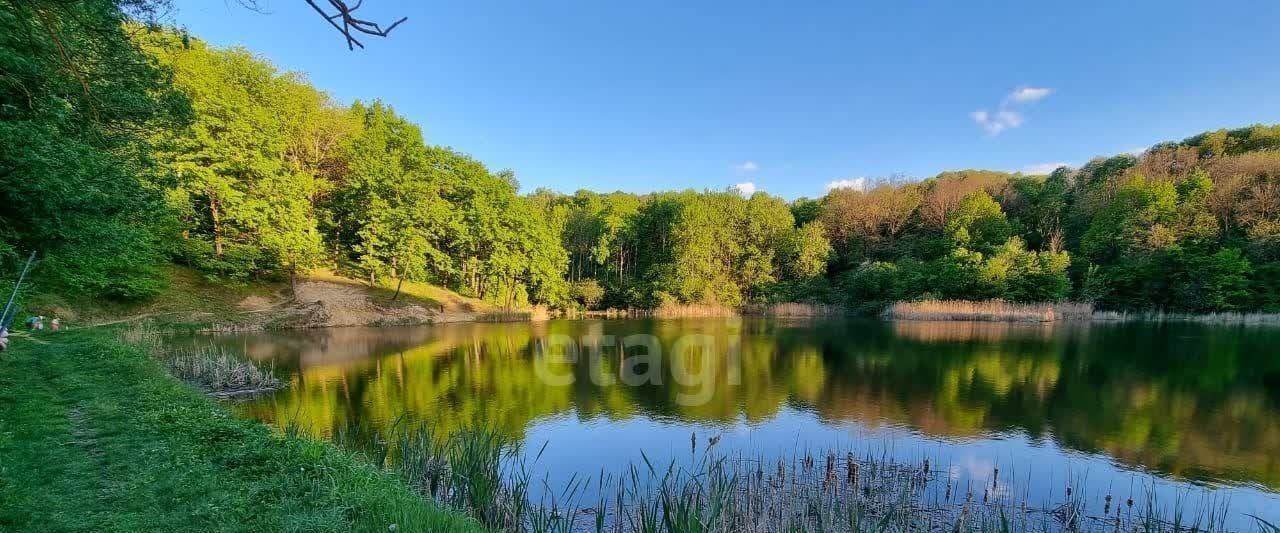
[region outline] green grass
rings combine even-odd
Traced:
[[[236,418],[226,408],[173,378],[139,349],[121,344],[110,331],[84,331],[22,339],[0,358],[0,531],[469,531],[480,530],[476,522],[427,502],[396,477],[326,443],[273,433],[260,423]]]

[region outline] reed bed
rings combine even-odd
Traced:
[[[843,316],[847,314],[847,308],[838,305],[807,303],[778,303],[774,304],[744,306],[742,310],[744,314],[756,316],[777,317],[826,317]]]
[[[481,312],[477,313],[473,316],[472,320],[476,322],[491,322],[495,323],[504,322],[544,321],[550,318],[549,312],[547,308],[538,306],[529,309],[519,310],[514,309],[510,310],[500,310]]]
[[[731,317],[740,315],[737,309],[713,304],[684,304],[667,302],[654,309],[648,311],[647,315],[660,318],[688,318],[711,317]]]
[[[669,302],[652,309],[611,309],[586,311],[582,315],[588,317],[616,318],[639,317],[668,318],[732,317],[739,316],[799,317],[842,316],[847,314],[847,308],[838,305],[803,303],[750,304],[737,308],[711,304],[682,304]]]
[[[656,465],[648,459],[627,465],[620,475],[574,476],[563,488],[534,483],[518,444],[487,429],[465,429],[448,437],[421,428],[400,431],[390,438],[371,438],[347,431],[334,434],[335,441],[364,451],[376,463],[403,476],[423,496],[474,517],[487,527],[508,531],[545,532],[682,533],[686,532],[875,531],[1226,531],[1227,503],[1213,499],[1192,509],[1180,499],[1171,507],[1162,505],[1148,486],[1133,494],[1083,495],[1065,484],[1061,501],[1048,505],[1031,504],[1031,495],[1009,474],[1002,478],[998,469],[978,486],[953,481],[947,468],[932,467],[927,460],[914,464],[847,452],[799,453],[784,461],[721,456],[714,451],[714,440],[699,452],[697,436],[691,438],[691,463]],[[1084,502],[1105,499],[1106,508],[1089,510]],[[542,501],[530,499],[530,488],[542,487]]]
[[[1089,320],[1093,317],[1092,305],[1084,303],[1045,303],[1025,304],[1009,302],[1002,300],[972,301],[956,300],[922,300],[895,302],[882,313],[885,318],[903,320],[980,321],[1003,322],[1043,322]]]
[[[1161,311],[1135,312],[1109,311],[1097,311],[1092,314],[1092,320],[1099,321],[1138,322],[1188,322],[1221,325],[1257,325],[1280,326],[1280,313],[1248,313],[1222,312],[1203,314],[1170,313]]]
[[[165,341],[166,333],[148,322],[142,322],[121,330],[120,337],[123,342],[141,348],[166,367],[174,376],[203,390],[210,395],[226,398],[266,392],[281,388],[285,384],[275,375],[274,366],[262,367],[227,348],[215,345],[174,348]]]
[[[238,396],[276,390],[282,386],[281,381],[275,376],[273,367],[261,367],[221,347],[215,346],[206,346],[181,350],[161,360],[175,376],[182,380],[195,385],[212,395],[223,397]]]
[[[643,316],[648,316],[646,310],[611,308],[597,310],[585,310],[580,313],[580,317],[593,318],[625,318]]]

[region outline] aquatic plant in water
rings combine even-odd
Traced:
[[[846,452],[798,453],[789,459],[771,460],[718,454],[713,439],[700,448],[696,434],[691,440],[692,463],[656,465],[647,456],[622,468],[620,475],[605,473],[586,478],[575,475],[562,487],[549,487],[544,479],[541,501],[531,500],[531,467],[519,444],[490,429],[473,427],[445,436],[428,427],[406,427],[397,423],[390,439],[342,430],[333,435],[340,444],[362,450],[381,466],[400,473],[423,496],[473,516],[488,527],[511,531],[588,531],[626,533],[825,531],[1051,531],[1074,530],[1142,531],[1225,531],[1228,502],[1213,498],[1193,509],[1180,498],[1169,506],[1157,501],[1153,487],[1140,487],[1133,493],[1086,496],[1108,502],[1101,513],[1085,509],[1086,495],[1071,489],[1083,483],[1069,481],[1054,505],[1033,504],[1029,490],[1019,487],[1015,476],[1001,477],[998,468],[981,487],[952,478],[949,467],[938,468],[926,459],[914,464]]]

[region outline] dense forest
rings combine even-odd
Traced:
[[[178,30],[144,23],[147,1],[0,2],[0,265],[14,273],[30,249],[38,252],[35,290],[118,300],[146,299],[163,290],[168,264],[182,264],[229,283],[291,279],[322,266],[378,283],[405,280],[429,282],[506,306],[656,307],[667,303],[741,304],[788,301],[825,302],[872,310],[894,300],[925,298],[1090,301],[1103,308],[1194,311],[1280,310],[1280,125],[1221,130],[1036,176],[981,170],[947,172],[922,180],[886,180],[861,189],[834,189],[822,198],[788,201],[759,191],[747,197],[730,190],[657,192],[648,194],[538,191],[522,196],[512,171],[494,171],[462,152],[425,142],[420,128],[383,102],[337,103],[298,73],[284,72],[244,49],[218,49]]]

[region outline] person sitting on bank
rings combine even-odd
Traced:
[[[56,332],[60,330],[60,319],[56,317],[51,320],[50,325],[50,329],[52,332]]]
[[[44,324],[43,322],[44,318],[41,314],[37,316],[32,316],[27,319],[26,324],[31,330],[43,330]]]

